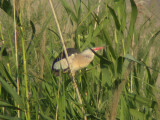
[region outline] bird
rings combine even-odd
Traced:
[[[79,70],[85,68],[93,61],[95,53],[96,52],[102,49],[104,49],[104,47],[94,47],[96,48],[91,48],[87,49],[80,53],[80,52],[73,48],[68,48],[66,49],[68,54],[68,62],[67,61],[66,56],[64,52],[64,51],[59,54],[57,58],[53,61],[52,67],[52,71],[54,71],[58,76],[59,71],[62,70],[64,72],[68,71],[70,69],[74,73]],[[69,67],[68,63],[69,61],[70,67],[69,69]]]

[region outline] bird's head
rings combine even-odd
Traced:
[[[96,48],[87,49],[82,52],[81,55],[85,56],[85,57],[90,59],[91,62],[94,58],[94,54],[95,56],[94,52],[96,52],[102,49],[104,49],[104,47],[94,47]]]

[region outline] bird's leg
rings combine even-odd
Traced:
[[[77,84],[75,78],[75,72],[72,71],[71,73],[71,77],[72,76],[74,80],[71,82],[73,82],[73,86],[75,90],[77,88]]]
[[[77,87],[77,85],[75,81],[74,80],[73,85],[74,89],[78,88]]]

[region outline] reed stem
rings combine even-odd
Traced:
[[[27,71],[26,59],[26,55],[25,51],[26,53],[25,48],[25,44],[23,36],[23,29],[21,26],[21,31],[22,35],[21,39],[22,41],[22,47],[23,57],[23,61],[24,65],[23,63],[24,75],[25,87],[26,101],[27,108],[26,113],[26,119],[29,120],[30,120],[30,108],[29,101],[28,88],[28,84]],[[20,18],[21,25],[22,25],[21,19]]]
[[[18,65],[19,67],[18,60],[18,47],[17,36],[17,32],[16,28],[17,30],[16,25],[16,5],[15,0],[13,0],[13,4],[14,14],[14,28],[15,36],[14,34],[15,46],[15,54],[16,66],[17,78],[16,76],[17,84],[17,93],[19,96],[20,92],[19,83],[18,70]],[[18,108],[18,118],[20,118],[20,111]],[[19,109],[19,104],[17,103],[18,104],[17,106]]]
[[[75,78],[75,74],[72,70],[68,60],[68,55],[64,41],[63,36],[62,38],[62,33],[60,28],[58,20],[54,9],[53,4],[51,0],[49,0],[50,4],[53,14],[55,21],[58,29],[59,35],[60,33],[60,38],[63,48],[64,52],[66,56],[67,61],[69,66],[69,68],[71,72],[72,77],[73,87],[75,87],[76,92],[78,97],[79,102],[82,106],[82,100],[81,95],[77,86],[76,79]],[[85,114],[85,109],[84,111],[83,105],[81,108],[84,116],[84,120],[87,120],[87,118]]]

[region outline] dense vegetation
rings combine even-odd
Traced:
[[[85,69],[78,71],[75,77],[83,104],[79,104],[79,99],[72,83],[72,78],[70,74],[61,74],[57,78],[51,71],[52,62],[63,49],[62,45],[60,41],[60,36],[50,7],[51,3],[48,1],[31,0],[25,1],[13,0],[13,2],[6,0],[1,0],[0,5],[0,79],[0,119],[24,119],[29,120],[60,119],[74,120],[83,119],[86,115],[88,120],[116,120],[157,120],[160,116],[160,89],[156,86],[160,86],[158,77],[160,66],[160,51],[159,33],[159,29],[154,29],[153,22],[150,18],[143,19],[142,24],[138,24],[137,17],[139,13],[136,4],[134,0],[130,0],[130,11],[126,6],[126,0],[101,0],[97,1],[73,0],[54,0],[53,5],[55,9],[65,42],[66,47],[73,47],[81,51],[85,49],[100,46],[105,46],[104,50],[96,55],[94,61]]]

